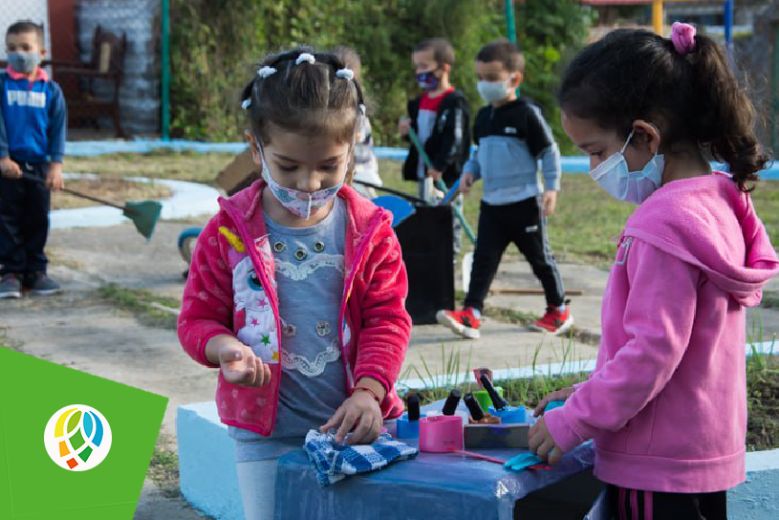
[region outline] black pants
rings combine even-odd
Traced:
[[[727,496],[726,491],[693,494],[652,492],[627,489],[609,485],[607,489],[607,499],[612,518],[618,520],[727,520]]]
[[[50,192],[45,186],[47,163],[28,164],[22,161],[16,161],[22,169],[24,176],[38,180],[0,178],[0,274],[13,273],[24,275],[46,271],[47,259],[44,250],[48,235],[49,225]]]
[[[480,209],[477,243],[475,249],[470,282],[464,306],[482,310],[487,295],[503,254],[510,243],[514,243],[530,264],[535,275],[541,281],[545,294],[547,305],[557,307],[563,304],[565,297],[563,284],[554,257],[551,252],[546,235],[546,223],[541,211],[537,197],[515,203],[497,206],[488,204],[482,201]]]

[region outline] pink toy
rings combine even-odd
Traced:
[[[463,420],[457,416],[447,416],[443,415],[430,417],[421,418],[419,422],[419,448],[421,452],[438,453],[446,453],[464,450]]]

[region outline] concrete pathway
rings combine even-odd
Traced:
[[[161,221],[152,240],[148,244],[129,223],[101,228],[55,229],[50,237],[51,274],[63,283],[66,292],[60,296],[0,302],[0,336],[5,335],[12,345],[32,355],[163,395],[170,399],[161,430],[163,447],[175,450],[175,410],[179,404],[213,399],[216,379],[215,372],[198,365],[182,352],[174,330],[146,327],[133,316],[99,297],[95,289],[108,282],[131,288],[144,288],[157,294],[179,298],[183,285],[181,274],[186,267],[176,249],[177,234],[190,224]],[[433,373],[440,373],[450,352],[459,353],[462,371],[469,366],[489,366],[496,369],[530,365],[538,350],[537,362],[559,362],[565,359],[593,359],[597,346],[528,332],[518,325],[487,319],[479,342],[458,339],[448,330],[438,326],[415,327],[404,370],[414,366],[426,378],[422,358]],[[585,295],[573,298],[572,304],[578,327],[593,334],[598,334],[600,298],[607,276],[606,272],[590,267],[564,264],[561,268],[567,287],[585,290]],[[172,497],[147,478],[136,515],[137,519],[157,519],[186,520],[201,517],[177,497]],[[495,287],[518,288],[536,287],[536,283],[526,264],[511,256],[502,264]],[[543,310],[543,298],[494,295],[489,298],[488,305],[538,313]],[[766,334],[779,333],[779,311],[762,310]],[[419,376],[411,369],[408,377]]]

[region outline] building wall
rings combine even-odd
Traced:
[[[50,25],[47,0],[0,0],[0,29],[4,37],[6,29],[13,23],[20,20],[27,19],[39,24],[44,23],[45,41],[47,50],[51,48],[51,41],[49,33],[49,27]],[[5,44],[0,47],[0,59],[6,60]]]

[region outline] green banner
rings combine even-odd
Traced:
[[[0,519],[8,520],[131,519],[136,507],[167,404],[167,398],[49,362],[5,348],[0,348],[0,483]]]

